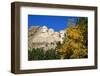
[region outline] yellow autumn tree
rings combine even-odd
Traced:
[[[57,48],[57,49],[60,54],[61,58],[61,59],[68,58],[68,59],[71,58],[83,58],[87,57],[88,52],[87,43],[88,42],[87,39],[87,21],[86,23],[87,19],[85,18],[80,18],[79,23],[78,21],[77,25],[73,26],[73,25],[68,27],[66,30],[66,36],[62,45],[61,43],[59,48]]]

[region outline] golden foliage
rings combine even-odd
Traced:
[[[87,49],[88,51],[87,46],[87,26],[86,28],[84,24],[84,26],[78,25],[74,26],[70,26],[70,27],[66,29],[66,36],[62,45],[61,44],[59,49],[57,49],[61,55],[61,58],[65,58],[63,57],[67,56],[67,58],[82,58],[87,57]]]

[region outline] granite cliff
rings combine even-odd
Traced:
[[[45,50],[52,49],[50,48],[55,49],[56,45],[57,41],[58,42],[62,43],[65,36],[65,32],[66,31],[62,30],[58,32],[55,31],[51,28],[49,28],[45,26],[41,27],[37,26],[33,26],[29,28],[28,33],[28,47],[29,49],[34,48],[43,48]]]

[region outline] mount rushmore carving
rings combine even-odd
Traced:
[[[29,49],[34,48],[44,48],[42,49],[47,50],[53,48],[53,50],[56,46],[57,41],[58,42],[62,43],[65,36],[65,31],[64,30],[58,31],[60,32],[55,31],[51,28],[49,28],[45,26],[39,27],[41,26],[33,26],[29,28],[28,33],[28,47]]]

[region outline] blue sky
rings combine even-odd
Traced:
[[[71,20],[73,21],[71,22],[75,25],[77,21],[77,20],[79,17],[63,16],[59,16],[45,15],[28,15],[28,28],[30,28],[30,26],[44,26],[44,25],[48,27],[48,28],[52,28],[56,31],[64,30],[64,29],[68,27],[68,21]]]

